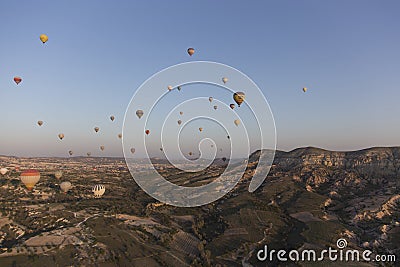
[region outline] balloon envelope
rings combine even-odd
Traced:
[[[46,43],[48,40],[48,36],[44,34],[41,34],[40,37],[40,41],[41,39],[42,43]]]
[[[62,140],[63,140],[64,136],[65,138],[64,133],[63,135],[62,133],[58,135],[59,139]]]
[[[94,129],[96,133],[99,131],[99,127],[95,127]]]
[[[32,190],[33,188],[37,183],[40,179],[40,175],[39,171],[35,170],[28,170],[20,174],[20,176],[21,182],[25,185],[28,190]]]
[[[193,55],[195,51],[194,48],[188,48],[188,50],[187,51],[190,56],[192,56]]]
[[[230,104],[230,108],[233,109],[235,108],[235,104]]]
[[[181,125],[182,122],[183,121],[179,120],[177,121],[178,125]]]
[[[100,146],[101,151],[104,151],[105,147],[104,146]]]
[[[56,171],[54,174],[55,178],[59,180],[59,178],[60,180],[63,175],[62,171]]]
[[[302,90],[304,91],[302,92],[306,92],[307,90],[308,89],[304,87]]]
[[[228,78],[224,77],[223,76],[222,80],[224,84],[228,81]]]
[[[145,131],[146,135],[149,135],[150,131],[151,130],[147,130]]]
[[[8,169],[6,168],[1,168],[0,170],[0,174],[3,175],[5,175],[8,171]]]
[[[93,186],[92,191],[95,197],[98,198],[99,198],[104,195],[105,191],[105,186],[100,184]]]
[[[215,109],[213,110],[217,110],[218,106],[215,105],[213,108]]]
[[[16,84],[18,85],[22,80],[22,78],[18,77],[14,77],[14,79],[13,79]]]
[[[234,123],[237,127],[240,123],[240,120],[239,119],[235,119],[237,120],[234,120]]]
[[[233,98],[238,105],[240,108],[240,106],[243,102],[245,99],[245,94],[242,92],[236,92],[235,94],[234,92]]]
[[[135,148],[131,148],[130,150],[133,155],[135,152]]]
[[[211,103],[213,101],[213,97],[209,97],[209,102]]]
[[[43,121],[39,121],[36,123],[40,126],[44,125],[43,124]]]
[[[144,114],[143,110],[137,110],[136,113],[137,117],[140,119],[143,115]]]
[[[60,188],[62,192],[66,193],[71,189],[72,185],[69,181],[64,181],[66,182],[62,182],[60,185]]]
[[[115,120],[115,117],[114,116],[110,116],[110,120],[113,121]]]

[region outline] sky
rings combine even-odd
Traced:
[[[285,151],[304,146],[312,146],[335,150],[353,150],[376,146],[400,146],[399,100],[400,68],[400,19],[398,12],[400,5],[398,1],[227,1],[74,1],[0,1],[0,110],[1,114],[0,143],[0,154],[22,156],[67,156],[69,149],[81,156],[89,152],[94,156],[122,156],[121,140],[116,136],[121,132],[125,112],[136,89],[151,76],[169,66],[189,61],[212,61],[229,65],[248,75],[261,89],[272,110],[276,126],[277,148]],[[216,87],[214,97],[232,102]],[[50,37],[46,44],[40,43],[39,36],[42,32]],[[13,76],[20,76],[24,80],[17,86],[13,81]],[[190,58],[186,51],[189,46],[197,50]],[[182,140],[187,146],[186,151],[190,150],[191,140],[187,138]],[[62,141],[58,140],[57,135],[60,131],[67,137]],[[35,125],[38,120],[44,120],[42,128]],[[95,126],[101,127],[98,135],[93,132]],[[110,114],[116,117],[114,123],[109,120]],[[103,153],[99,149],[100,144],[107,148]],[[307,94],[302,92],[303,86],[308,88]],[[187,93],[189,98],[197,94]],[[182,100],[177,97],[169,101]]]

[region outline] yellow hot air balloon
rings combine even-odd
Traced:
[[[54,174],[55,178],[59,180],[59,178],[60,180],[63,175],[62,171],[56,171]]]
[[[48,40],[48,36],[44,34],[41,34],[40,36],[40,40],[41,40],[43,44],[47,42]]]
[[[303,92],[307,92],[307,88],[305,87],[301,90],[303,90]]]
[[[240,108],[240,106],[243,102],[245,99],[245,94],[242,92],[236,92],[235,94],[234,92],[233,98],[238,105]]]
[[[237,127],[240,123],[240,120],[239,119],[235,119],[237,120],[234,120],[234,123]]]
[[[21,173],[20,177],[21,181],[26,187],[29,191],[33,189],[33,188],[37,183],[40,179],[40,173],[36,170],[28,170],[22,173]]]
[[[223,76],[222,80],[225,85],[228,81],[228,78],[224,77]]]

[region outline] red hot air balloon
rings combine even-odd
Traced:
[[[145,131],[146,135],[149,135],[150,131],[151,130],[147,130]]]
[[[18,85],[22,80],[23,79],[17,76],[15,77],[13,78],[15,79],[13,79],[16,84]]]

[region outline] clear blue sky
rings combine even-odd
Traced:
[[[0,154],[34,156],[66,156],[69,149],[79,155],[91,151],[93,155],[102,155],[98,148],[101,144],[107,146],[103,155],[121,156],[121,145],[117,135],[121,131],[123,115],[133,93],[147,78],[166,67],[190,60],[209,60],[223,63],[241,70],[256,82],[267,98],[274,114],[277,129],[278,149],[288,150],[301,146],[314,146],[337,150],[350,150],[373,146],[389,146],[400,145],[399,101],[400,69],[400,2],[395,1],[147,1],[0,1],[0,107],[1,117],[0,140]],[[44,46],[39,39],[41,33],[49,35],[49,40]],[[186,52],[187,47],[196,47],[196,54],[190,58]],[[14,76],[21,76],[24,81],[17,87],[12,80]],[[60,131],[67,137],[61,142],[56,138]],[[101,127],[101,134],[94,135],[93,126]],[[41,128],[35,126],[38,119],[46,122]],[[117,117],[113,124],[108,118],[112,114]],[[301,91],[302,86],[310,89],[306,94]]]

